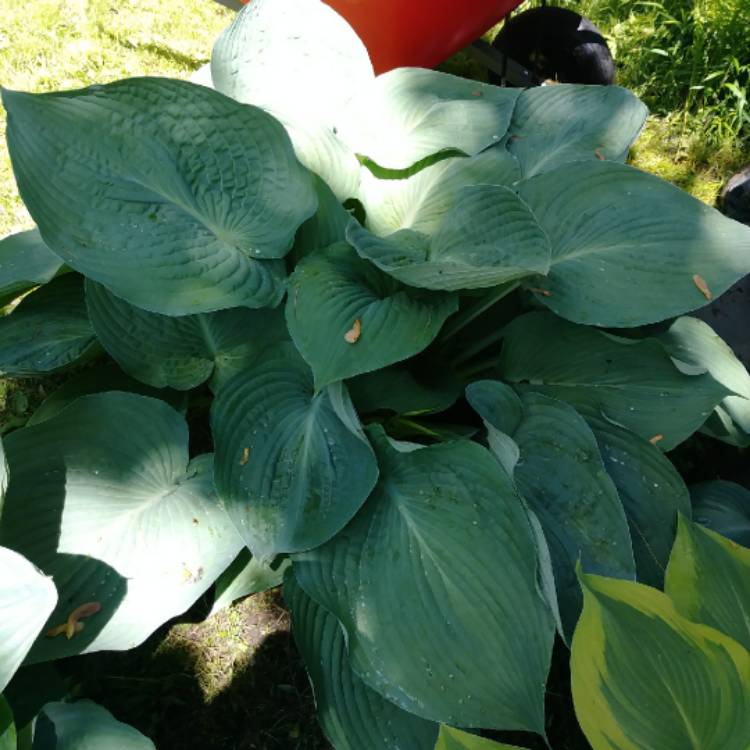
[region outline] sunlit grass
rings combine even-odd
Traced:
[[[0,84],[7,88],[37,92],[71,89],[140,75],[163,75],[184,78],[208,60],[214,39],[232,17],[232,12],[212,0],[117,0],[3,0],[0,15]],[[5,142],[5,114],[3,110],[0,114],[0,236],[31,226],[32,222],[17,193]]]

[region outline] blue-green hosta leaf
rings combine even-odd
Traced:
[[[299,263],[290,279],[290,288],[286,306],[286,319],[293,341],[313,371],[317,388],[342,379],[379,369],[411,357],[426,348],[436,336],[447,317],[457,310],[458,302],[454,295],[419,290],[404,286],[359,257],[349,245],[340,243],[304,259]]]
[[[750,653],[733,639],[710,627],[691,622],[679,615],[670,599],[658,590],[640,584],[583,574],[584,609],[573,639],[571,663],[573,699],[578,720],[594,750],[684,750],[688,748],[711,750],[747,750],[750,733]]]
[[[292,572],[284,581],[284,597],[291,610],[294,638],[308,671],[313,686],[319,721],[326,736],[336,750],[399,750],[404,747],[413,750],[433,750],[438,729],[435,724],[405,711],[388,701],[362,681],[350,666],[343,629],[337,619],[307,595],[298,584]]]
[[[210,379],[214,389],[241,370],[257,361],[261,350],[288,337],[283,314],[279,309],[250,310],[244,307],[179,317],[166,316],[142,310],[117,297],[101,285],[89,280],[86,284],[86,301],[92,324],[103,346],[125,371],[135,378],[156,388],[169,387],[187,391]]]
[[[533,390],[568,402],[584,415],[593,414],[631,430],[645,439],[654,441],[660,449],[669,450],[682,442],[701,426],[713,408],[728,395],[727,389],[707,374],[687,376],[676,367],[660,343],[654,339],[638,340],[621,338],[590,328],[569,323],[545,312],[532,312],[516,319],[507,326],[499,367],[503,379],[512,383],[521,391]]]
[[[750,228],[730,219],[667,182],[621,163],[594,161],[567,164],[524,181],[517,186],[520,197],[527,203],[552,245],[551,269],[546,277],[529,280],[528,287],[543,289],[535,294],[540,302],[562,317],[576,322],[601,326],[628,327],[658,321],[704,306],[707,300],[701,287],[705,286],[716,297],[750,271]]]
[[[63,262],[42,242],[38,229],[32,229],[10,235],[0,240],[0,307],[4,306],[16,297],[41,284],[45,284],[63,269]]]
[[[57,592],[51,579],[43,575],[23,556],[8,548],[0,547],[0,691],[4,690],[13,675],[23,661],[57,602]]]
[[[543,695],[554,629],[552,617],[538,590],[535,541],[520,499],[511,481],[485,448],[466,440],[403,451],[391,445],[382,431],[373,430],[381,473],[376,489],[352,522],[326,545],[294,556],[294,572],[304,591],[339,619],[345,628],[352,667],[365,683],[402,708],[427,719],[462,725],[543,731]]]
[[[694,520],[703,525],[743,546],[750,547],[750,491],[741,485],[723,480],[714,480],[693,485],[690,489]]]
[[[86,395],[111,391],[122,391],[157,398],[167,402],[176,410],[184,414],[187,409],[188,401],[188,393],[169,389],[157,389],[130,378],[116,365],[112,363],[99,365],[84,370],[68,380],[51,393],[34,412],[26,424],[30,426],[44,421],[56,415],[77,398]]]
[[[49,703],[45,705],[36,721],[32,750],[156,750],[154,743],[136,729],[119,721],[108,711],[97,704],[87,700],[71,703]]]
[[[498,185],[470,185],[460,189],[437,230],[430,237],[413,229],[403,229],[385,238],[379,238],[352,220],[346,235],[361,256],[370,260],[396,278],[411,285],[430,289],[453,290],[492,287],[516,279],[536,274],[545,274],[549,268],[550,244],[528,207],[510,188]]]
[[[638,581],[661,589],[675,536],[678,513],[690,515],[690,497],[686,485],[672,464],[657,447],[641,437],[602,418],[589,414],[586,419],[596,438],[607,472],[613,480],[628,520]]]
[[[253,557],[248,549],[244,548],[227,569],[216,581],[214,601],[209,615],[210,617],[239,599],[278,586],[282,583],[286,569],[290,566],[291,562],[288,558],[275,565],[263,564]]]
[[[706,322],[692,317],[681,317],[670,326],[669,330],[659,336],[668,353],[675,359],[708,372],[717,381],[724,385],[736,395],[727,396],[715,410],[721,414],[714,413],[702,430],[720,439],[742,447],[750,446],[750,374],[731,349]],[[723,426],[724,419],[728,420],[730,427],[728,431]]]
[[[17,737],[13,714],[10,707],[4,697],[0,694],[0,750],[17,750]]]
[[[626,516],[615,486],[605,469],[594,435],[582,417],[569,405],[530,391],[521,395],[522,418],[510,436],[519,448],[520,456],[513,473],[520,492],[540,522],[550,549],[558,600],[565,637],[570,638],[579,615],[582,601],[575,568],[579,559],[586,570],[619,578],[635,578],[635,566]],[[494,424],[490,410],[480,409],[480,415],[502,433],[501,424]],[[472,396],[473,386],[468,386],[467,397],[476,409],[479,401]],[[497,382],[496,389],[513,390],[509,387]],[[499,400],[498,407],[511,399],[509,395]]]
[[[138,78],[71,92],[37,95],[5,91],[2,97],[8,113],[9,149],[21,195],[39,227],[43,240],[68,264],[138,307],[173,316],[238,306],[261,307],[278,305],[284,291],[284,265],[279,259],[289,251],[297,227],[315,211],[316,202],[311,175],[296,160],[288,136],[280,124],[259,108],[244,106],[205,87],[170,79]]]
[[[83,287],[83,278],[75,274],[67,274],[53,280],[28,296],[9,314],[0,318],[0,373],[20,377],[52,373],[91,356],[100,350],[86,310]]]
[[[447,409],[457,401],[463,389],[462,383],[446,364],[428,357],[423,361],[419,361],[409,369],[401,365],[396,365],[361,375],[347,381],[347,388],[358,413],[363,414],[384,410],[394,412],[401,415],[412,415],[438,413]]]
[[[222,388],[212,407],[211,420],[216,452],[215,480],[218,492],[238,530],[251,552],[263,563],[279,553],[303,550],[323,544],[343,528],[361,506],[374,486],[378,472],[375,456],[360,427],[343,384],[337,383],[315,393],[311,371],[290,343],[267,352],[263,362],[237,375]]]
[[[355,155],[334,132],[335,120],[350,99],[373,79],[374,75],[369,56],[363,44],[349,24],[333,9],[319,0],[256,0],[243,9],[218,39],[213,50],[211,68],[213,81],[217,90],[239,101],[259,106],[276,116],[286,127],[300,162],[322,177],[340,200],[355,196],[359,182],[360,166]]]
[[[436,71],[419,68],[397,68],[379,76],[371,83],[361,88],[349,106],[342,111],[336,122],[339,136],[353,151],[366,157],[385,169],[407,169],[421,160],[446,150],[459,151],[468,156],[473,156],[500,142],[508,130],[514,106],[520,94],[519,89],[497,87]]]
[[[750,651],[750,550],[681,516],[677,536],[667,570],[665,582],[665,591],[681,614],[689,620],[711,626],[730,636]]]
[[[452,727],[441,725],[438,740],[433,750],[524,750],[517,746],[500,743],[474,735]]]
[[[629,148],[638,136],[648,113],[646,106],[629,90],[616,86],[595,86],[568,84],[538,87],[524,90],[516,103],[510,128],[509,150],[517,157],[524,177],[528,178],[536,174],[549,171],[563,164],[585,160],[604,159],[614,161],[625,161]]]
[[[231,562],[243,544],[213,491],[213,455],[188,458],[188,432],[184,418],[162,401],[133,394],[112,392],[81,397],[44,423],[13,432],[4,440],[10,469],[10,480],[0,525],[0,543],[19,551],[56,581],[59,600],[44,633],[56,632],[70,620],[72,637],[46,635],[37,640],[29,656],[30,663],[99,650],[122,650],[138,645],[162,623],[187,609]],[[74,628],[78,608],[95,602],[102,608],[81,620],[84,629],[77,633]]]

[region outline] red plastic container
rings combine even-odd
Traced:
[[[432,67],[475,40],[520,4],[524,0],[324,0],[349,22],[363,41],[371,57],[376,73],[381,73],[396,67],[407,66]]]

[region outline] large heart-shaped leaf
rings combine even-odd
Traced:
[[[283,126],[262,110],[240,104],[205,87],[170,79],[140,78],[72,92],[38,95],[4,91],[2,99],[8,112],[8,144],[20,192],[45,241],[68,264],[138,307],[173,316],[237,306],[261,307],[277,305],[283,294],[284,266],[279,260],[290,249],[296,228],[315,211],[316,201],[311,176],[297,161]]]
[[[545,312],[533,312],[513,320],[507,327],[499,368],[503,378],[515,384],[518,391],[532,390],[569,402],[585,416],[590,413],[627,428],[666,451],[672,449],[699,428],[714,407],[730,393],[709,375],[686,375],[676,367],[660,343],[654,339],[636,340],[616,337],[601,331],[572,324]]]
[[[750,490],[736,483],[723,480],[716,480],[693,485],[690,489],[694,520],[743,546],[750,547]]]
[[[406,359],[425,349],[436,336],[447,317],[457,310],[457,297],[448,294],[424,291],[406,287],[357,256],[353,249],[342,242],[304,259],[299,263],[290,279],[290,288],[286,308],[286,318],[293,341],[313,370],[316,388],[320,388],[332,382],[375,370]]]
[[[67,274],[53,280],[22,300],[12,313],[0,318],[0,373],[21,377],[55,372],[95,354],[99,349],[94,331],[88,318],[83,291],[83,278],[75,274]]]
[[[381,473],[375,491],[353,521],[326,545],[294,556],[294,573],[305,591],[340,620],[345,629],[352,667],[366,684],[407,711],[432,720],[472,726],[543,731],[543,687],[549,664],[554,624],[536,584],[537,564],[534,538],[522,504],[509,478],[485,449],[465,439],[423,448],[391,445],[382,430],[373,430]]]
[[[215,387],[256,361],[264,348],[288,338],[282,310],[236,308],[181,317],[166,316],[142,310],[118,298],[101,285],[86,281],[86,301],[92,324],[103,346],[125,371],[139,380],[156,388],[190,389],[209,379]]]
[[[43,242],[37,228],[8,236],[0,241],[0,307],[4,306],[16,297],[38,285],[47,283],[63,269],[63,263]]]
[[[284,585],[284,596],[291,610],[294,638],[308,671],[314,690],[319,721],[326,736],[336,750],[398,750],[403,747],[412,750],[433,750],[438,729],[436,725],[403,710],[366,685],[351,668],[343,630],[338,620],[304,593],[292,574],[287,576]]]
[[[731,349],[705,321],[690,317],[681,317],[670,326],[669,330],[659,336],[667,351],[676,359],[709,372],[713,378],[735,394],[724,399],[702,430],[711,435],[741,447],[750,446],[750,374]]]
[[[134,728],[115,719],[109,711],[90,701],[84,700],[73,703],[49,703],[45,705],[35,723],[33,750],[156,750],[154,743]]]
[[[55,607],[57,600],[57,592],[51,579],[41,574],[26,558],[10,549],[0,546],[0,691],[4,690],[13,675],[23,661],[47,619]]]
[[[521,397],[522,417],[509,437],[517,444],[520,455],[513,475],[524,498],[540,522],[550,549],[558,601],[565,637],[571,636],[580,612],[582,601],[575,569],[579,559],[586,570],[621,578],[635,578],[635,567],[626,517],[615,486],[605,469],[593,434],[582,417],[569,405],[536,393],[524,393]],[[509,399],[503,392],[513,390],[504,384],[483,382],[480,401],[485,402],[491,385],[498,394],[498,405]],[[467,387],[467,397],[483,418],[499,431],[503,431],[501,424],[493,424],[490,411],[482,409],[482,403],[473,398],[474,385]]]
[[[374,486],[378,472],[375,456],[363,433],[343,384],[337,383],[315,393],[311,371],[290,343],[266,353],[263,362],[237,375],[222,388],[212,407],[211,418],[216,454],[216,487],[245,543],[262,563],[279,553],[305,550],[322,544],[336,534],[356,513]]]
[[[120,650],[134,647],[168,619],[186,610],[231,562],[243,544],[213,491],[213,456],[205,455],[189,460],[187,427],[184,418],[162,401],[132,394],[114,392],[81,397],[48,421],[10,433],[5,442],[11,478],[0,525],[0,542],[20,552],[55,580],[60,601],[28,658],[32,663],[102,649]]]
[[[679,615],[670,599],[663,593],[640,584],[583,574],[584,609],[573,639],[571,663],[573,699],[578,720],[594,750],[683,750],[693,748],[745,750],[750,736],[750,653],[736,641],[713,628],[691,622]]]
[[[739,545],[732,541],[681,516],[677,536],[670,560],[665,581],[665,592],[674,603],[678,611],[689,620],[711,626],[730,636],[750,651],[750,549]]]
[[[518,99],[513,113],[508,148],[519,161],[523,176],[527,178],[539,173],[549,171],[563,164],[585,160],[603,159],[624,162],[629,148],[638,136],[648,113],[646,106],[629,90],[616,86],[595,86],[568,84],[535,87],[524,90]]]
[[[539,301],[557,314],[576,322],[602,326],[629,327],[658,321],[704,306],[711,295],[717,296],[750,271],[750,228],[730,219],[667,182],[626,165],[595,161],[566,164],[520,183],[517,190],[549,238],[552,248],[551,268],[546,278],[529,280],[529,287],[542,289],[535,293]]]
[[[444,215],[439,227],[431,237],[412,229],[403,229],[385,238],[377,237],[352,220],[346,235],[361,256],[371,260],[384,270],[405,283],[431,289],[450,290],[493,287],[508,281],[536,274],[545,274],[549,268],[550,244],[530,210],[512,189],[499,185],[469,185],[458,190],[451,207]]]
[[[596,438],[606,471],[614,482],[629,524],[638,581],[661,589],[675,536],[678,513],[690,515],[690,497],[686,485],[673,465],[656,446],[632,432],[622,428],[605,419],[589,414],[586,419]]]
[[[438,740],[433,750],[524,750],[517,746],[500,743],[474,735],[446,725],[441,725]]]
[[[264,564],[253,557],[248,549],[244,548],[232,563],[216,581],[214,600],[209,616],[213,615],[232,604],[236,600],[261,592],[280,585],[284,578],[284,573],[291,563],[288,557],[279,561],[278,565]]]
[[[514,106],[520,94],[518,89],[497,87],[423,68],[397,68],[381,75],[359,91],[358,95],[336,120],[338,135],[353,151],[370,159],[383,169],[406,169],[426,158],[446,150],[461,152],[468,156],[473,156],[501,141],[508,130]]]

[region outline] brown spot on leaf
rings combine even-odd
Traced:
[[[693,282],[697,288],[709,302],[714,298],[713,297],[712,293],[705,280],[698,274],[694,274],[692,277]]]
[[[661,434],[656,434],[649,439],[649,442],[654,445],[664,439],[664,436]]]
[[[242,456],[239,463],[242,467],[248,463],[250,455],[250,448],[246,446],[243,450]]]
[[[541,295],[545,297],[547,297],[551,296],[551,292],[548,290],[540,288],[530,288],[530,291]]]
[[[346,332],[344,338],[347,343],[351,344],[355,344],[359,340],[361,333],[361,329],[362,325],[360,319],[356,319],[353,323],[351,329]]]
[[[604,147],[601,146],[597,148],[596,148],[594,152],[596,156],[599,160],[605,160],[605,157],[600,150],[600,149]]]

